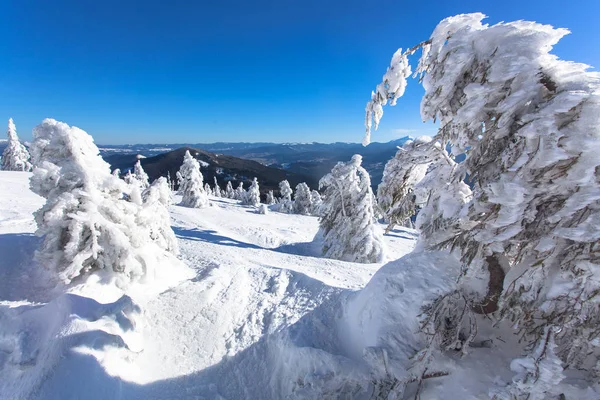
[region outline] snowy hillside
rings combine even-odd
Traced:
[[[130,298],[102,283],[90,281],[76,285],[63,295],[44,284],[43,270],[32,262],[32,254],[38,243],[32,213],[44,202],[28,189],[29,173],[1,172],[0,177],[0,333],[0,398],[22,399],[39,398],[218,398],[217,393],[228,398],[258,398],[273,371],[265,368],[261,376],[259,363],[268,363],[274,349],[265,345],[276,332],[303,330],[298,321],[320,306],[337,302],[340,297],[364,286],[382,264],[357,264],[319,258],[319,245],[311,242],[318,228],[318,218],[272,212],[265,216],[227,199],[212,199],[213,206],[205,209],[171,208],[173,228],[180,242],[181,258],[188,268],[167,274],[156,283],[128,291]],[[410,251],[416,235],[410,230],[398,230],[386,238],[391,250],[388,257],[395,259]],[[273,386],[265,397],[278,398],[284,389]],[[310,331],[295,339],[309,342],[315,339]],[[215,374],[234,374],[227,379],[217,378]],[[255,379],[256,383],[241,382],[234,379]]]

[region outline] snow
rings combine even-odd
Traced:
[[[69,288],[66,293],[43,285],[43,270],[32,261],[32,253],[40,241],[32,235],[36,228],[31,214],[43,204],[43,199],[28,191],[30,173],[3,171],[0,175],[0,246],[3,256],[0,261],[0,398],[22,399],[37,398],[196,398],[201,395],[216,399],[216,393],[241,390],[238,384],[215,378],[212,373],[251,348],[268,353],[274,349],[258,349],[267,337],[290,327],[327,301],[364,286],[382,264],[357,264],[319,258],[320,245],[311,242],[318,229],[318,219],[314,217],[273,212],[266,215],[257,214],[254,207],[239,206],[235,200],[211,198],[212,206],[201,210],[171,205],[172,224],[179,242],[181,259],[190,269],[164,271],[159,280],[130,288],[125,296],[121,290],[103,283],[100,274]],[[415,233],[407,229],[387,238],[394,250],[389,257],[398,258],[412,249]]]
[[[321,243],[312,241],[318,229],[317,217],[275,212],[259,215],[254,207],[240,205],[235,200],[211,197],[211,207],[196,209],[174,205],[170,207],[172,225],[178,241],[183,268],[158,269],[159,278],[129,288],[127,293],[103,282],[98,274],[62,292],[45,284],[44,271],[32,261],[32,253],[39,243],[31,213],[41,206],[44,200],[28,190],[29,172],[0,172],[0,351],[0,398],[5,399],[260,399],[369,398],[380,382],[410,375],[409,358],[425,339],[417,333],[421,307],[443,292],[453,289],[460,263],[449,254],[416,252],[403,257],[413,249],[417,233],[401,227],[384,236],[388,250],[386,264],[360,264],[320,258]],[[494,330],[495,347],[473,349],[463,358],[441,357],[434,366],[452,375],[426,380],[421,399],[447,398],[449,392],[462,399],[488,398],[490,387],[504,388],[512,377],[510,361],[518,357],[515,336]],[[569,398],[594,399],[598,393],[588,386],[556,387]],[[406,395],[415,391],[415,384],[407,388]]]

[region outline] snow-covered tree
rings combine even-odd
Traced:
[[[227,183],[225,191],[225,197],[226,197],[230,199],[234,199],[235,197],[235,192],[232,185],[231,181],[227,181]]]
[[[221,189],[220,188],[218,184],[217,178],[218,177],[214,176],[214,182],[213,195],[216,197],[222,197]]]
[[[271,190],[267,193],[266,198],[266,203],[267,205],[271,205],[276,204],[276,200],[274,195],[273,190]]]
[[[136,185],[136,181],[135,177],[131,172],[129,169],[123,178],[123,180],[129,185]]]
[[[121,172],[119,168],[117,168],[112,171],[112,175],[118,178],[120,178],[120,176]]]
[[[293,192],[289,183],[287,180],[284,180],[279,183],[279,187],[280,197],[278,204],[278,211],[286,213],[293,213],[293,207],[292,196]]]
[[[259,206],[260,204],[260,193],[259,186],[256,176],[252,182],[248,190],[245,194],[243,198],[242,203],[246,205]]]
[[[207,195],[213,195],[213,192],[209,184],[208,183],[207,181],[204,185],[204,190]]]
[[[89,135],[81,129],[48,118],[34,129],[34,140],[32,146],[32,156],[35,167],[30,183],[32,191],[46,199],[45,205],[34,214],[38,228],[36,234],[44,238],[35,255],[40,264],[57,273],[59,279],[68,282],[87,271],[102,270],[119,274],[113,276],[129,279],[142,276],[156,259],[151,259],[155,255],[153,242],[144,234],[146,228],[138,224],[140,209],[138,204],[124,199],[123,193],[128,193],[129,187],[121,180],[112,175],[108,164],[100,157],[98,149]]]
[[[299,214],[307,215],[311,213],[312,205],[311,191],[307,184],[303,182],[304,183],[299,183],[296,187],[294,195],[294,202],[293,207],[294,213]]]
[[[173,192],[175,188],[175,184],[171,177],[170,172],[167,172],[166,180],[170,191]]]
[[[171,191],[165,177],[158,177],[142,194],[143,201],[141,211],[138,216],[137,222],[139,226],[144,227],[148,234],[149,238],[161,248],[176,255],[178,254],[178,243],[170,224],[170,215],[168,209],[172,199],[171,195]]]
[[[180,190],[182,193],[182,199],[181,204],[184,206],[194,208],[201,208],[209,205],[209,201],[206,192],[202,189],[203,178],[198,161],[191,155],[189,151],[186,151],[182,165],[179,171],[183,181],[180,184]]]
[[[320,226],[319,235],[324,238],[323,253],[325,257],[360,263],[373,263],[382,261],[384,249],[383,237],[382,233],[375,223],[374,212],[374,196],[371,189],[371,181],[368,173],[361,165],[363,158],[359,155],[354,155],[349,163],[340,162],[325,176],[319,181],[319,188],[324,188],[323,214],[320,220]]]
[[[530,353],[528,364],[508,389],[514,396],[538,392],[538,398],[549,396],[547,380],[542,377],[544,363],[556,366],[553,353],[568,367],[587,372],[589,378],[600,371],[593,367],[600,356],[600,279],[600,252],[597,244],[600,239],[600,182],[600,76],[585,65],[560,60],[549,52],[568,30],[522,21],[484,26],[482,14],[467,14],[445,19],[436,27],[430,39],[404,52],[398,51],[367,107],[365,145],[369,142],[371,127],[377,128],[386,103],[393,105],[404,92],[411,69],[407,58],[421,47],[422,53],[415,75],[420,73],[425,91],[421,106],[422,119],[439,121],[440,131],[429,143],[415,144],[386,168],[381,197],[391,215],[401,219],[413,212],[415,203],[424,205],[416,221],[425,248],[449,248],[461,253],[464,269],[458,294],[444,294],[427,312],[428,317],[425,329],[434,334],[443,348],[466,347],[475,334],[472,324],[463,324],[469,313],[450,311],[468,309],[510,319]],[[487,292],[481,294],[471,283],[474,277],[487,280]],[[419,200],[419,187],[428,189],[429,194]],[[461,154],[466,158],[457,164],[452,156]],[[464,183],[466,176],[473,191]],[[456,307],[459,302],[469,307]]]
[[[138,160],[134,166],[134,170],[133,174],[135,179],[141,190],[144,190],[149,187],[149,178],[148,176],[142,167],[139,159]]]
[[[2,155],[2,170],[9,171],[31,171],[32,165],[30,162],[30,154],[24,145],[20,143],[13,120],[11,117],[8,121],[7,135],[8,139],[7,146]]]
[[[316,190],[312,190],[311,195],[311,207],[310,214],[313,215],[317,216],[321,216],[322,199],[320,193]]]
[[[243,201],[245,195],[245,191],[243,187],[243,182],[240,181],[239,185],[238,186],[235,191],[235,199],[238,200]]]

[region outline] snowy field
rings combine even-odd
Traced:
[[[322,399],[381,399],[381,389],[393,387],[397,379],[406,379],[415,352],[424,346],[418,324],[421,307],[441,293],[450,291],[460,268],[458,262],[446,253],[411,252],[416,242],[416,232],[400,227],[385,237],[388,264],[357,264],[321,258],[319,242],[312,242],[318,227],[318,218],[272,212],[264,216],[231,200],[212,198],[212,206],[201,210],[171,206],[172,224],[181,248],[180,265],[170,262],[145,281],[128,288],[126,292],[104,283],[99,275],[65,288],[52,288],[44,271],[31,260],[38,245],[32,213],[42,205],[42,200],[28,190],[29,173],[0,171],[0,399]],[[489,323],[482,319],[475,346],[464,357],[438,354],[431,371],[444,373],[423,382],[420,399],[494,399],[494,388],[506,387],[514,375],[510,361],[520,356],[515,339],[509,328],[492,330]],[[569,394],[568,399],[598,399],[598,389],[584,384],[577,375],[571,375],[556,389]],[[408,385],[404,398],[413,398],[417,384]]]
[[[94,281],[77,284],[65,295],[45,284],[44,271],[31,260],[38,243],[32,213],[44,203],[28,189],[29,173],[1,172],[0,179],[0,399],[137,398],[251,398],[264,391],[264,398],[278,398],[279,389],[263,387],[271,380],[272,367],[260,364],[272,362],[273,349],[257,343],[281,339],[277,332],[304,329],[298,321],[320,306],[340,302],[339,298],[364,286],[382,264],[357,264],[320,258],[320,246],[312,242],[318,227],[317,217],[273,213],[258,215],[254,208],[241,206],[232,200],[212,199],[212,208],[196,209],[171,206],[173,227],[181,246],[181,259],[188,268],[175,271],[174,276],[129,292],[134,301],[120,297],[123,293]],[[414,231],[399,229],[386,237],[390,259],[397,259],[412,249],[415,238]],[[314,332],[305,332],[305,337],[293,339],[313,341]],[[262,369],[263,375],[251,372]],[[242,383],[239,379],[256,380]]]

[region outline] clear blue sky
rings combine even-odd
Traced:
[[[411,46],[427,38],[441,18],[459,13],[481,11],[489,16],[488,23],[526,19],[568,28],[572,31],[554,50],[560,57],[600,67],[600,0],[414,1],[291,0],[183,1],[1,0],[4,18],[0,26],[0,118],[14,117],[20,137],[29,141],[32,128],[45,117],[53,117],[90,132],[100,144],[238,141],[361,141],[363,133],[364,106],[397,48]],[[419,101],[422,91],[415,80],[398,106],[389,109],[374,140],[383,142],[403,135],[432,132],[433,127],[422,124],[419,114]]]

